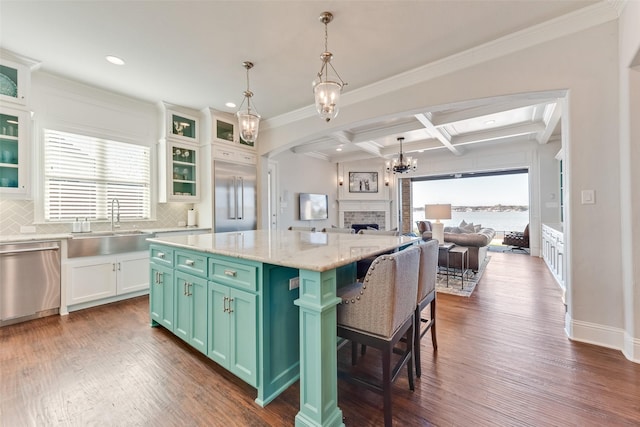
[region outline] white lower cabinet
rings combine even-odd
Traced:
[[[542,252],[543,258],[549,269],[562,289],[565,289],[564,278],[564,245],[563,232],[559,230],[561,226],[542,224]]]
[[[119,296],[141,291],[146,291],[149,287],[149,251],[139,251],[141,252],[126,253],[115,255],[77,258],[66,263],[68,285],[67,290],[67,305],[69,306],[100,301],[106,299],[105,303],[114,300]],[[84,308],[90,306],[86,304],[77,308]]]

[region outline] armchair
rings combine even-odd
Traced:
[[[530,246],[529,239],[529,225],[528,223],[523,232],[517,232],[517,231],[506,233],[502,243],[505,245],[512,246],[512,250],[517,249],[526,251]]]

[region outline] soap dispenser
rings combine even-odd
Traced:
[[[77,216],[75,220],[72,224],[72,232],[74,233],[78,233],[82,231],[81,224],[78,217]]]
[[[89,232],[91,231],[90,227],[90,223],[88,220],[88,218],[85,218],[81,225],[81,231],[84,232]]]

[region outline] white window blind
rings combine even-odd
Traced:
[[[52,130],[44,129],[44,213],[46,221],[70,221],[76,218],[95,220],[111,219],[111,200],[118,199],[120,206],[120,219],[138,220],[150,218],[150,151],[148,147]]]

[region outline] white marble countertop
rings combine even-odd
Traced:
[[[152,243],[163,244],[180,248],[256,261],[264,263],[322,272],[354,262],[369,256],[390,251],[398,247],[420,240],[421,237],[373,235],[293,231],[285,230],[257,230],[253,231],[200,234],[196,235],[163,237],[147,239]]]
[[[51,240],[57,240],[70,239],[77,235],[83,236],[98,235],[109,233],[111,231],[103,231],[97,230],[92,232],[82,233],[74,233],[70,232],[64,233],[28,233],[9,235],[4,235],[0,236],[0,243],[40,241]],[[210,231],[211,227],[175,227],[171,228],[150,228],[134,229],[141,232],[156,233],[182,231],[193,231],[206,230]],[[128,232],[133,231],[133,229],[119,228],[113,232]]]

